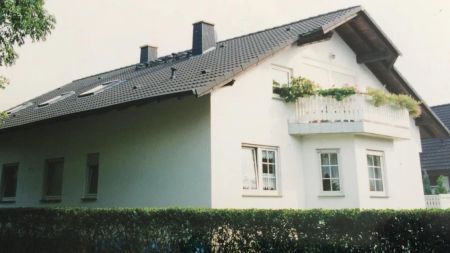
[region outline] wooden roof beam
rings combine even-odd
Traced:
[[[307,35],[300,35],[297,41],[297,45],[300,46],[302,46],[308,44],[316,43],[328,40],[332,38],[333,33],[332,31],[324,34],[322,30],[318,30],[318,31],[311,33]]]
[[[357,57],[357,63],[359,64],[363,64],[376,62],[386,60],[388,60],[392,58],[392,54],[390,53],[386,50],[382,51],[380,51],[363,54],[358,54]]]

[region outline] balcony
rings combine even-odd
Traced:
[[[330,97],[313,96],[299,99],[296,104],[296,114],[289,122],[289,134],[296,135],[331,134],[345,133],[363,135],[393,138],[408,139],[411,137],[410,128],[410,118],[407,110],[396,106],[386,105],[377,107],[370,103],[368,95],[358,94],[346,98],[342,101],[338,101]]]

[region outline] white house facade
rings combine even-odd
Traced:
[[[156,48],[143,47],[139,64],[81,79],[9,110],[10,116],[0,130],[0,162],[2,171],[0,207],[27,206],[144,207],[275,208],[425,208],[420,164],[421,138],[448,136],[448,131],[423,103],[421,117],[413,120],[405,109],[388,106],[374,107],[363,94],[356,94],[339,102],[331,98],[319,97],[300,98],[297,102],[287,103],[273,91],[273,81],[288,83],[291,77],[302,76],[312,80],[324,87],[355,86],[361,91],[371,87],[417,96],[392,66],[398,54],[395,49],[360,7],[353,7],[252,34],[215,43],[213,25],[205,22],[194,23],[193,49],[166,57],[156,57]],[[357,36],[368,36],[359,30],[371,33],[370,47],[359,42]]]

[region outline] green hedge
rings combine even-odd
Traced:
[[[19,208],[17,209],[0,209],[0,252],[450,252],[450,210],[408,210],[404,211],[382,210],[225,210],[203,209],[43,209]]]

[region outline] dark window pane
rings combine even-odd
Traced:
[[[367,155],[367,161],[369,166],[373,166],[373,156],[371,155]]]
[[[322,166],[322,177],[325,178],[330,178],[330,168],[327,166]]]
[[[86,193],[89,194],[97,194],[98,183],[99,167],[98,154],[88,154],[87,161],[87,182]]]
[[[4,166],[2,173],[2,197],[7,198],[15,197],[16,195],[17,181],[17,175],[18,169],[17,165],[7,165],[9,166]]]
[[[262,162],[267,162],[268,160],[268,156],[267,151],[262,151]]]
[[[382,180],[377,180],[375,181],[376,185],[376,190],[379,191],[383,191],[383,184]]]
[[[381,166],[381,160],[380,156],[373,156],[374,167],[375,166]]]
[[[323,191],[330,191],[331,189],[331,187],[330,180],[326,179],[324,179],[323,182]]]
[[[340,191],[340,184],[338,179],[334,179],[333,181],[332,179],[332,190],[335,191]]]
[[[268,165],[266,164],[262,164],[263,173],[268,173]]]
[[[374,172],[375,178],[380,179],[382,178],[381,172],[381,168],[374,168]]]
[[[91,166],[90,165],[88,174],[89,173],[88,177],[89,177],[88,185],[89,185],[88,189],[88,193],[91,194],[95,194],[97,193],[98,177],[98,166]]]
[[[61,196],[62,192],[62,180],[63,164],[63,160],[49,160],[48,162],[47,160],[46,182],[46,193],[45,191],[46,196]]]

